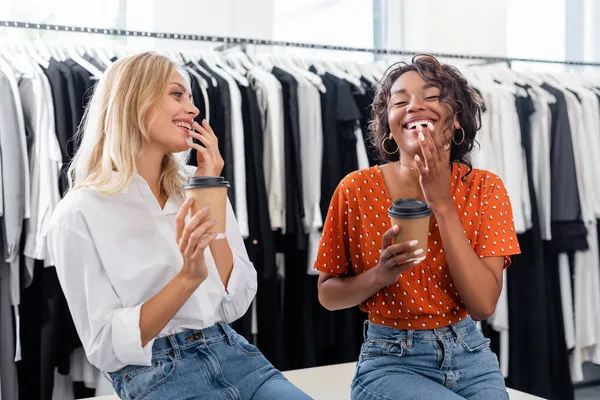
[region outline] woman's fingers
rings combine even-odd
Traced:
[[[211,233],[209,234],[203,234],[194,251],[191,255],[192,260],[197,260],[204,252],[204,251],[217,236],[217,233]]]
[[[176,239],[177,243],[179,243],[185,227],[185,219],[191,209],[194,199],[189,197],[180,208],[175,218],[176,220]]]
[[[386,248],[382,253],[381,260],[391,266],[398,264],[395,260],[396,258],[405,254],[411,254],[416,251],[423,250],[421,249],[417,250],[416,247],[418,244],[418,240],[411,240],[392,245]]]
[[[414,157],[415,163],[419,172],[421,176],[425,176],[426,175],[428,171],[426,166],[423,160],[419,155],[415,155]]]
[[[196,213],[185,226],[178,242],[181,252],[186,248],[189,241],[190,236],[196,229],[199,225],[207,219],[210,213],[210,207],[206,207]]]
[[[190,234],[189,239],[186,246],[185,253],[188,257],[192,256],[200,242],[208,238],[211,234],[207,232],[216,222],[213,218],[205,221],[200,225]]]
[[[204,129],[217,141],[218,141],[218,139],[212,128],[208,122],[204,119],[201,124]]]
[[[196,122],[194,122],[193,126],[195,131],[201,135],[206,137],[208,139],[213,143],[217,144],[218,143],[218,139],[216,135],[208,123],[204,120],[201,125]]]
[[[206,147],[208,149],[213,150],[216,145],[216,143],[211,139],[205,135],[202,134],[197,132],[190,132],[191,136],[196,139],[202,142]]]

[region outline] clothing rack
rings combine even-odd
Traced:
[[[493,63],[498,62],[505,62],[509,65],[513,62],[523,62],[557,64],[577,66],[589,66],[600,67],[600,62],[592,62],[568,60],[555,60],[478,55],[420,52],[392,49],[367,48],[347,46],[342,46],[260,39],[220,36],[180,33],[170,33],[130,30],[111,28],[99,28],[37,23],[17,21],[0,21],[0,27],[7,28],[15,28],[91,34],[98,34],[129,37],[143,37],[159,39],[186,40],[230,44],[290,47],[355,52],[372,53],[382,55],[389,55],[412,56],[416,54],[430,54],[438,58],[448,58],[468,60],[479,60]]]
[[[108,28],[84,27],[77,26],[15,21],[0,21],[0,28],[12,28],[59,32],[65,32],[139,38],[142,37],[158,39],[180,40],[219,43],[218,50],[239,46],[243,48],[248,45],[288,47],[322,50],[328,50],[352,52],[371,53],[381,55],[410,56],[422,53],[430,54],[438,58],[445,58],[478,61],[482,61],[486,64],[506,63],[510,66],[512,62],[546,63],[547,64],[600,67],[600,62],[592,62],[569,60],[556,60],[525,58],[503,57],[499,56],[420,52],[394,49],[369,48],[283,41],[263,39],[180,33],[157,32]],[[591,380],[573,384],[576,389],[600,384],[600,380]]]

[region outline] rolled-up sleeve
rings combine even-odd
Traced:
[[[153,341],[142,347],[139,324],[141,305],[130,307],[123,307],[108,278],[96,249],[89,234],[85,230],[85,224],[80,228],[72,228],[72,224],[56,223],[50,230],[48,236],[48,248],[54,260],[58,277],[76,328],[89,362],[101,370],[107,372],[114,372],[127,365],[151,365],[152,347]]]
[[[227,212],[227,229],[226,236],[233,255],[233,269],[228,282],[226,293],[220,308],[221,318],[223,322],[230,323],[238,319],[244,315],[252,302],[257,291],[257,274],[255,269],[248,256],[241,233],[238,226],[231,204],[228,201]]]

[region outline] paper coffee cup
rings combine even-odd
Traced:
[[[395,201],[388,211],[388,215],[391,220],[392,226],[398,225],[400,229],[398,234],[394,237],[394,243],[400,243],[406,241],[417,240],[418,242],[416,249],[423,249],[426,256],[429,234],[430,215],[432,215],[432,211],[430,207],[426,202],[414,199],[400,199]]]
[[[210,207],[210,216],[216,220],[216,224],[209,229],[209,233],[218,233],[217,238],[223,238],[226,231],[227,194],[230,184],[221,177],[201,177],[190,177],[184,187],[186,197],[194,199],[191,210],[193,215],[200,211],[205,207]]]

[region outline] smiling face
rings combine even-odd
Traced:
[[[406,154],[411,159],[417,154],[421,153],[418,137],[417,125],[425,126],[432,124],[434,132],[439,135],[443,133],[445,137],[444,143],[450,143],[452,136],[452,132],[459,126],[455,117],[452,125],[454,129],[449,129],[448,122],[452,116],[452,110],[446,105],[440,102],[441,88],[434,83],[425,81],[417,71],[408,71],[398,77],[391,88],[388,106],[388,118],[391,134],[400,149],[401,159]]]
[[[190,139],[190,132],[194,118],[199,114],[199,110],[193,105],[190,87],[180,72],[174,71],[167,85],[161,102],[154,113],[148,113],[151,119],[148,126],[149,146],[160,148],[163,153],[175,153],[185,151],[189,149],[188,142]]]

